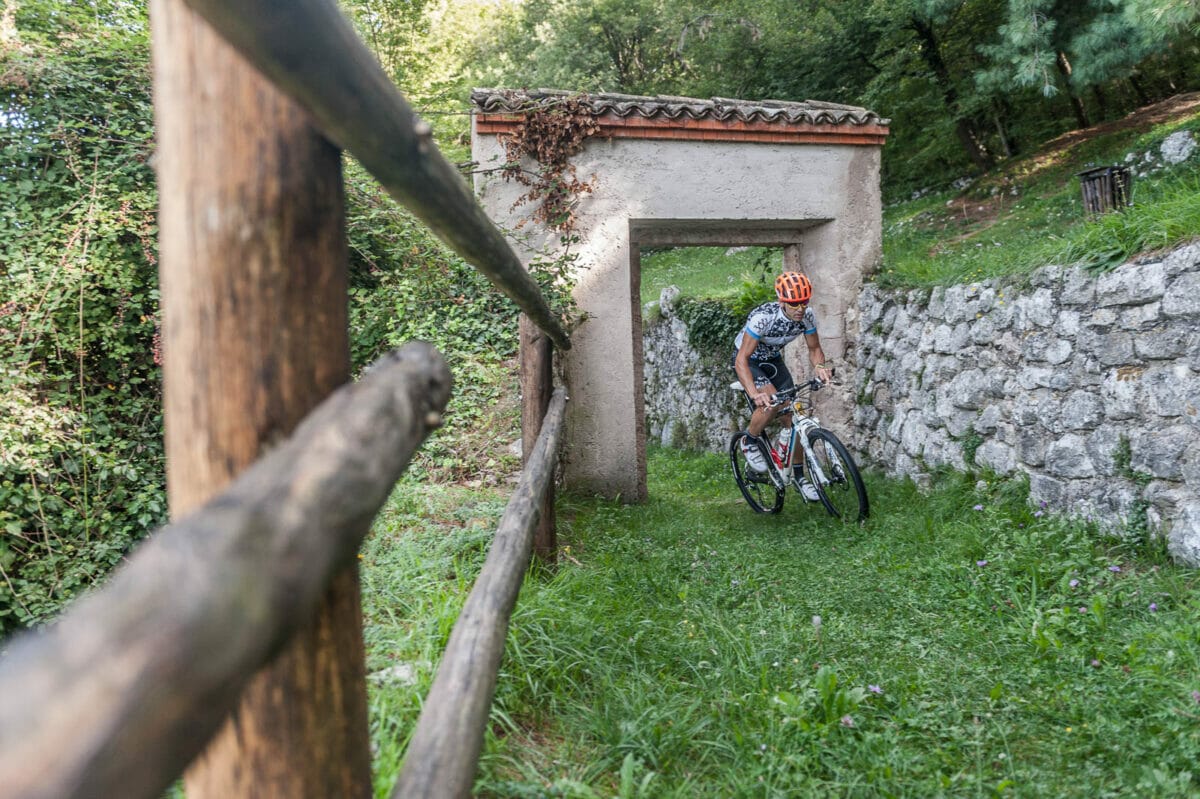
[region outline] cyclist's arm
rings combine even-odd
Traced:
[[[827,361],[817,333],[814,328],[814,331],[805,335],[810,361],[813,365],[816,377],[823,382],[828,382],[831,377],[831,366]]]
[[[762,391],[755,386],[754,379],[749,367],[749,357],[758,345],[758,337],[747,329],[743,331],[742,341],[735,358],[735,373],[743,388],[751,398],[756,407],[764,407],[770,404],[770,396],[768,392]]]

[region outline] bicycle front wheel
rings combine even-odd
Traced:
[[[808,477],[816,486],[820,498],[828,513],[845,521],[861,522],[869,516],[869,503],[865,486],[855,462],[847,449],[832,432],[822,429],[813,429],[807,436],[823,479],[817,479],[817,470],[809,458]]]
[[[764,450],[761,440],[745,431],[740,431],[732,437],[729,446],[729,455],[735,479],[742,494],[749,505],[756,513],[775,514],[781,510],[784,500],[784,489],[776,487],[767,473],[757,471],[751,467],[742,448],[743,439],[751,447],[757,449],[765,462],[769,462],[769,454]]]

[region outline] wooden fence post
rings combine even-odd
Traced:
[[[349,375],[345,227],[339,150],[317,134],[303,111],[254,70],[181,0],[151,0],[160,205],[160,269],[164,341],[165,423],[169,498],[175,518],[200,505],[294,426]],[[188,799],[240,797],[370,797],[371,785],[358,571],[351,567],[335,578],[315,617],[251,683],[241,704],[186,775]]]
[[[524,314],[520,314],[519,321],[520,384],[522,402],[522,464],[527,464],[537,441],[553,392],[553,346],[551,340]],[[557,554],[554,483],[552,478],[542,504],[539,520],[534,536],[534,556],[544,563],[551,564],[556,562]]]

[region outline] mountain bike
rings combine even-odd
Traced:
[[[813,412],[812,395],[824,386],[823,382],[814,379],[788,391],[780,392],[772,397],[771,408],[790,403],[793,416],[793,425],[787,446],[782,451],[761,436],[754,436],[745,430],[734,433],[729,445],[729,455],[735,479],[746,501],[756,513],[777,514],[782,508],[787,487],[792,486],[806,502],[819,501],[829,514],[844,521],[857,522],[865,520],[869,514],[869,502],[866,489],[855,461],[843,443],[830,431],[823,428]],[[756,471],[747,460],[742,448],[742,441],[757,449],[767,464],[766,472]],[[753,401],[737,381],[730,388],[742,393],[753,413]],[[806,482],[815,488],[818,500],[808,499],[803,490]]]

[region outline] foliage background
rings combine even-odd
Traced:
[[[927,192],[932,205],[956,179],[993,173],[1051,138],[1084,125],[1119,118],[1137,106],[1198,86],[1197,0],[728,0],[716,7],[693,0],[345,0],[342,5],[385,68],[433,125],[440,147],[456,162],[468,161],[468,92],[474,86],[541,87],[632,93],[835,101],[871,107],[894,121],[884,163],[884,194],[893,200]],[[141,536],[165,520],[161,431],[153,130],[146,6],[124,0],[4,0],[0,16],[0,633],[44,619],[107,572]],[[516,460],[503,446],[514,425],[515,311],[481,277],[442,247],[351,162],[347,164],[353,353],[357,368],[409,337],[431,338],[451,358],[458,386],[449,419],[411,471],[416,477],[498,482]],[[913,244],[911,260],[926,263],[924,240]]]

